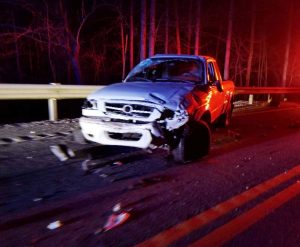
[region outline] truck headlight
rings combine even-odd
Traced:
[[[169,109],[165,109],[162,113],[161,115],[161,119],[169,119],[173,118],[175,113],[173,113],[175,112]]]
[[[97,100],[93,99],[86,99],[83,104],[82,107],[82,109],[87,109],[96,110],[98,109]]]

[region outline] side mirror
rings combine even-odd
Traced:
[[[221,83],[220,80],[216,80],[214,83],[214,85],[218,88],[216,89],[220,92],[223,92],[223,88]]]

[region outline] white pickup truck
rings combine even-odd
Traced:
[[[185,162],[203,156],[209,152],[211,138],[210,125],[217,122],[223,126],[227,126],[230,122],[233,106],[233,99],[234,85],[232,81],[222,81],[220,73],[215,59],[205,56],[179,55],[156,55],[141,62],[129,73],[124,82],[112,84],[89,95],[83,106],[80,124],[83,135],[87,140],[104,145],[116,145],[147,148],[152,144],[167,144],[176,162]]]

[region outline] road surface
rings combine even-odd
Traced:
[[[76,128],[77,122],[72,120],[55,123],[48,122],[18,125],[4,125],[0,127],[1,136],[0,145],[0,246],[196,246],[300,246],[300,185],[299,181],[300,167],[300,105],[286,102],[278,108],[261,108],[249,111],[235,112],[230,129],[214,129],[212,151],[206,158],[184,165],[174,164],[164,149],[153,150],[151,153],[132,148],[100,147],[91,144],[81,145],[73,143],[69,131]],[[102,229],[112,213],[112,207],[121,202],[121,212],[128,212],[130,218],[121,225],[105,232]],[[66,144],[80,154],[76,158],[61,162],[50,152],[49,145]],[[92,169],[88,172],[82,170],[82,163],[88,159]],[[47,228],[49,223],[60,221],[60,226],[52,230]]]

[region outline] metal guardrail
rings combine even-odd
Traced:
[[[48,85],[44,84],[0,84],[0,100],[21,100],[48,99],[49,120],[57,120],[57,100],[64,99],[77,99],[84,98],[95,90],[103,88],[105,86],[79,85],[68,85],[52,84]],[[249,104],[253,99],[253,94],[288,94],[292,93],[296,94],[300,93],[300,88],[293,88],[271,87],[235,87],[235,95],[249,95]]]
[[[52,84],[48,85],[36,84],[0,84],[0,100],[33,99],[76,99],[85,98],[89,94],[94,91],[101,88],[105,86],[92,86],[90,85],[86,86],[68,85]]]
[[[235,95],[248,94],[248,95],[251,94],[296,94],[300,93],[300,87],[289,88],[285,87],[236,87],[235,90]]]

